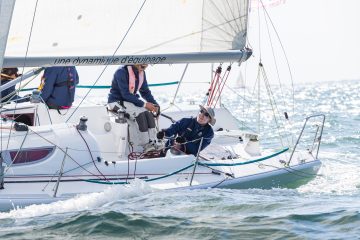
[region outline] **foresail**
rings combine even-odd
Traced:
[[[4,64],[8,66],[18,65],[26,59],[25,66],[68,65],[98,65],[111,64],[160,63],[211,62],[228,61],[241,61],[247,59],[252,52],[245,49],[247,29],[248,0],[146,0],[105,0],[79,0],[75,1],[53,0],[18,0],[16,2],[6,50],[6,58]]]
[[[15,2],[15,0],[3,0],[1,1],[0,2],[0,68],[2,68],[3,62],[3,57],[5,53],[6,46],[9,29],[11,20],[11,18]]]

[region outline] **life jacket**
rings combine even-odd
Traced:
[[[63,109],[67,109],[71,107],[71,103],[74,101],[75,93],[74,89],[76,84],[74,79],[76,76],[72,72],[72,68],[70,67],[64,67],[61,72],[56,78],[56,81],[54,85],[54,88],[59,88],[66,87],[68,94],[70,105],[66,106],[59,106],[53,103],[51,103],[47,102],[48,107],[52,109],[58,109],[56,110]],[[41,79],[41,83],[39,87],[38,88],[39,91],[42,91],[43,87],[44,87],[46,82],[46,78],[43,76]],[[64,81],[57,82],[60,74],[62,76],[65,69],[67,72],[66,76],[66,80]]]
[[[132,66],[127,66],[127,68],[129,75],[129,91],[132,95],[133,94],[136,92],[135,89],[135,85],[136,77]],[[144,81],[144,71],[139,72],[139,81],[138,90],[140,89]]]
[[[66,67],[67,73],[67,78],[66,80],[61,82],[57,82],[54,86],[55,87],[62,87],[67,86],[67,88],[69,91],[75,87],[75,83],[73,74],[71,73],[71,69],[70,67]],[[44,75],[41,79],[41,83],[37,90],[41,91],[42,90],[45,84],[45,79]]]

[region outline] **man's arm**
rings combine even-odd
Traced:
[[[194,139],[195,141],[193,142],[185,143],[186,153],[191,154],[192,154],[195,156],[196,156],[200,145],[201,140],[200,136],[199,139]],[[213,130],[211,129],[207,130],[209,131],[204,132],[203,136],[203,140],[202,144],[201,149],[202,150],[208,146],[211,142],[211,141],[214,136]]]
[[[170,137],[175,136],[177,134],[181,134],[184,130],[185,132],[186,128],[190,123],[190,119],[188,118],[184,118],[174,123],[168,128],[164,130],[165,134],[165,136]]]
[[[42,81],[44,81],[43,87],[41,91],[41,96],[45,103],[46,102],[47,102],[53,91],[56,81],[58,75],[57,71],[53,68],[46,68],[44,72],[43,78]]]

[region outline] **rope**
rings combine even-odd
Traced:
[[[216,100],[214,105],[213,106],[214,108],[217,104],[218,100],[219,100],[223,90],[225,84],[229,76],[231,69],[231,65],[233,64],[229,65],[224,75],[224,77],[223,77],[218,89],[219,91],[218,96]],[[221,86],[221,90],[220,88]]]
[[[295,105],[294,88],[294,84],[292,72],[290,66],[289,61],[287,56],[283,45],[279,35],[274,25],[270,16],[265,8],[262,0],[260,0],[261,3],[263,7],[264,11],[269,19],[270,22],[278,39],[279,42],[285,57],[289,71],[291,82],[292,87],[293,91],[292,93],[293,101],[293,114],[294,112]]]
[[[220,64],[217,69],[215,73],[214,78],[212,79],[210,87],[207,94],[208,95],[208,99],[207,104],[209,107],[212,100],[214,92],[217,86],[218,80],[219,82],[220,75],[222,71],[222,64]]]
[[[113,58],[120,47],[127,36],[130,30],[135,22],[141,11],[147,0],[144,0],[141,6],[133,20],[130,25],[121,41],[115,50],[112,55]],[[89,90],[79,104],[72,113],[69,117],[65,122],[68,122],[74,114],[78,109],[83,102],[89,94],[92,89],[89,89]],[[100,78],[103,74],[109,65],[109,63],[107,63],[104,67],[103,69],[94,83],[93,86],[97,85],[96,84],[100,79]]]
[[[99,167],[97,167],[92,154],[89,146],[87,142],[81,133],[79,129],[76,128],[77,131],[83,140],[87,148],[90,155],[95,168],[97,169],[97,170],[104,179],[107,180],[106,178],[98,168]],[[67,151],[65,154],[67,155]]]
[[[236,166],[245,165],[249,164],[266,160],[272,158],[285,152],[289,150],[289,148],[286,148],[280,151],[275,153],[268,156],[257,159],[244,162],[232,163],[201,163],[200,161],[199,165],[206,166]]]
[[[185,170],[190,168],[195,164],[191,164],[187,166],[178,170],[163,176],[158,177],[150,179],[143,180],[146,182],[149,182],[161,179],[172,176]],[[83,180],[86,182],[101,184],[115,185],[118,184],[129,184],[129,182],[106,182],[90,179],[88,180]]]
[[[77,85],[76,88],[80,88],[87,89],[87,88],[92,89],[109,89],[112,87],[109,85],[101,85],[97,86],[91,85]],[[163,86],[174,85],[179,84],[179,81],[175,81],[171,82],[162,83],[152,84],[148,84],[149,87],[156,87]],[[36,89],[38,88],[24,88],[19,91],[31,91]]]
[[[273,154],[266,157],[261,158],[245,162],[229,164],[212,164],[199,162],[198,164],[204,167],[221,166],[234,166],[245,165],[257,162],[263,161],[276,156],[285,152],[289,150],[289,147],[278,152]],[[190,168],[194,166],[194,164],[191,164],[187,166],[171,173],[159,177],[143,180],[146,182],[150,182],[166,178],[172,176]],[[105,182],[97,180],[92,179],[83,180],[86,182],[101,184],[115,185],[118,184],[129,184],[129,182]]]

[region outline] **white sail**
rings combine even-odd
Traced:
[[[65,0],[18,0],[16,2],[7,46],[5,63],[6,65],[18,63],[10,60],[18,60],[26,56],[27,60],[24,66],[32,66],[31,60],[36,59],[40,65],[96,65],[143,62],[154,63],[161,63],[221,61],[240,61],[248,56],[243,54],[246,41],[247,28],[248,0],[203,0],[150,0],[146,1],[138,0],[109,0],[105,1],[93,0],[79,0],[75,1]],[[81,61],[78,57],[91,56],[91,61]],[[106,58],[113,55],[117,56],[118,60]],[[131,57],[141,55],[136,60],[130,61]],[[48,56],[57,57],[69,57],[65,58],[43,58]],[[105,58],[95,58],[100,56]]]

